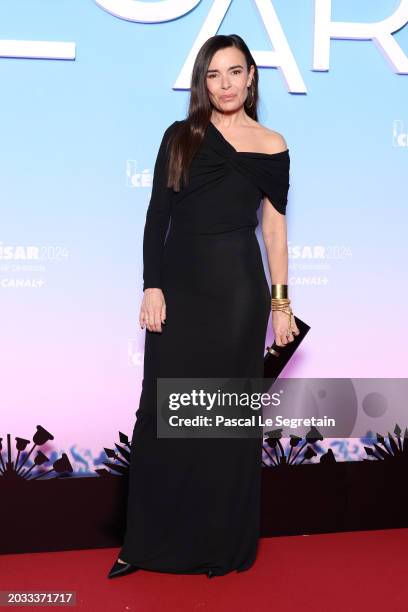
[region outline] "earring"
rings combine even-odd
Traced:
[[[248,93],[247,97],[245,101],[248,107],[249,108],[251,108],[253,106],[254,102],[254,89],[251,87],[252,83],[252,81],[250,85],[248,88]]]

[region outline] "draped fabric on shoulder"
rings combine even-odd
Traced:
[[[151,197],[146,216],[143,240],[143,261],[144,265],[143,272],[143,290],[147,288],[161,288],[161,270],[163,250],[164,243],[171,215],[171,206],[173,193],[172,189],[166,186],[168,156],[167,146],[174,127],[179,123],[175,121],[164,132],[155,162]]]
[[[211,146],[216,150],[218,154],[223,155],[225,162],[231,163],[235,170],[244,177],[248,179],[259,189],[261,197],[266,196],[277,210],[282,214],[286,214],[286,210],[288,198],[290,167],[290,158],[289,149],[275,153],[247,152],[237,151],[212,122],[210,122],[208,128],[208,140]]]
[[[262,193],[262,197],[266,196],[279,213],[286,214],[286,210],[288,197],[289,183],[290,162],[289,149],[275,154],[241,153],[235,161],[236,166],[252,180],[258,186]]]

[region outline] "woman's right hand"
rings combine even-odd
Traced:
[[[162,328],[161,323],[165,324],[166,314],[166,306],[164,296],[162,290],[159,288],[145,288],[141,306],[139,319],[142,330],[145,324],[147,328],[150,331],[162,332]]]

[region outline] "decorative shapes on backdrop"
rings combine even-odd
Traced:
[[[16,443],[14,451],[14,461],[13,458],[11,440],[11,434],[7,434],[7,441],[6,458],[3,457],[3,438],[0,438],[0,477],[11,479],[33,480],[41,478],[55,471],[55,478],[74,472],[67,455],[64,452],[59,459],[54,452],[54,461],[41,450],[37,450],[33,460],[29,460],[36,447],[41,446],[46,447],[42,450],[47,450],[47,444],[50,440],[54,440],[54,436],[39,424],[35,433],[32,439],[33,445],[28,451],[26,450],[31,441],[28,439],[16,437]],[[51,465],[51,461],[53,466],[48,469],[42,468],[47,464],[47,468]]]
[[[403,440],[401,437],[402,430],[398,424],[395,424],[394,432],[396,439],[388,431],[388,444],[385,437],[377,433],[376,436],[377,443],[373,443],[374,448],[367,446],[363,446],[368,456],[375,460],[384,461],[390,461],[408,464],[408,427],[405,428]],[[364,458],[364,461],[371,461],[371,459]],[[380,445],[384,447],[383,449]]]
[[[306,460],[310,461],[317,456],[317,451],[321,452],[323,450],[318,445],[318,441],[322,441],[323,437],[315,427],[311,427],[304,439],[295,435],[290,435],[289,444],[284,448],[280,440],[282,439],[282,429],[280,428],[266,432],[266,438],[263,445],[263,451],[267,460],[261,460],[264,467],[278,467],[301,464]],[[320,461],[326,463],[335,463],[336,461],[333,453],[330,448],[329,451],[320,457]]]
[[[103,464],[110,468],[109,470],[102,468],[94,470],[100,476],[107,477],[127,474],[130,461],[130,444],[127,435],[119,431],[119,436],[120,442],[125,446],[121,446],[116,443],[115,444],[117,451],[109,448],[104,448],[107,458],[113,461],[104,461]]]

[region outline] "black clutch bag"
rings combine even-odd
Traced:
[[[294,319],[299,330],[299,334],[294,336],[294,340],[283,346],[277,346],[275,341],[271,347],[266,347],[267,351],[264,358],[264,378],[277,378],[281,372],[301,343],[310,329],[310,326],[294,315]]]

